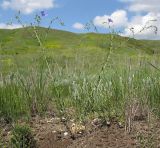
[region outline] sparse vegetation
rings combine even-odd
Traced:
[[[136,110],[130,113],[127,109],[133,110],[134,103],[141,108],[141,114],[152,112],[155,116],[160,117],[160,71],[158,69],[160,63],[159,54],[159,47],[160,41],[143,41],[121,37],[115,34],[100,34],[96,33],[80,34],[76,34],[68,32],[49,29],[46,42],[39,46],[40,43],[35,41],[39,38],[30,37],[30,33],[38,30],[38,34],[44,34],[48,29],[37,27],[30,27],[8,31],[9,30],[0,30],[1,37],[0,38],[0,51],[1,55],[0,62],[1,66],[0,83],[0,117],[10,122],[14,122],[20,119],[30,118],[37,115],[44,115],[51,107],[56,113],[56,115],[67,120],[73,119],[77,122],[83,122],[98,118],[108,122],[112,121],[113,119],[122,124],[128,126],[129,132],[133,118],[136,114]],[[13,129],[13,136],[10,142],[17,147],[23,145],[25,147],[29,147],[31,133],[29,128],[25,127],[17,127]],[[23,36],[23,40],[19,39]],[[28,144],[26,146],[22,144]]]

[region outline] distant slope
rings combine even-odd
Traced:
[[[42,42],[46,49],[48,51],[57,52],[55,53],[61,52],[59,53],[68,52],[66,51],[71,52],[75,50],[80,50],[88,52],[95,52],[108,50],[110,45],[110,35],[108,34],[89,33],[83,34],[78,34],[70,32],[58,30],[53,29],[48,32],[47,37],[46,34],[47,30],[48,29],[39,27],[38,29],[38,33]],[[10,30],[0,29],[0,54],[17,54],[37,52],[40,48],[32,28],[27,27],[29,28],[25,28]],[[160,41],[150,41],[130,39],[125,37],[117,36],[119,35],[114,35],[113,44],[113,48],[115,53],[131,53],[140,52],[149,54],[158,53],[160,52]]]

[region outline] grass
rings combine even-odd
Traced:
[[[59,116],[64,116],[68,118],[73,118],[79,121],[84,121],[88,119],[98,117],[107,120],[115,118],[119,121],[124,122],[127,105],[134,100],[137,100],[143,106],[147,106],[158,116],[160,116],[160,103],[159,99],[160,95],[160,72],[147,63],[151,61],[157,68],[159,65],[159,60],[158,49],[160,42],[158,41],[142,41],[133,39],[129,39],[115,35],[113,35],[113,50],[105,67],[103,67],[104,63],[108,57],[107,53],[108,53],[110,46],[110,35],[92,33],[84,34],[75,34],[70,32],[55,30],[50,31],[47,39],[43,44],[46,50],[43,54],[38,44],[32,36],[32,28],[23,29],[7,30],[0,30],[0,34],[4,35],[0,37],[1,45],[1,57],[0,96],[0,116],[10,121],[13,121],[19,118],[27,118],[37,114],[43,115],[47,111],[49,107],[54,108]],[[38,28],[40,34],[44,34],[46,32],[46,28]],[[23,37],[23,41],[19,39]],[[157,54],[153,54],[155,50]]]
[[[16,123],[18,119],[28,122],[35,115],[45,116],[47,112],[53,111],[61,118],[63,117],[68,120],[74,119],[75,122],[83,122],[99,118],[105,121],[115,120],[123,125],[128,126],[128,131],[130,130],[129,119],[131,115],[130,111],[135,102],[144,110],[147,108],[147,112],[152,113],[159,118],[160,116],[160,75],[159,66],[160,62],[159,51],[159,47],[160,41],[150,41],[130,39],[118,36],[118,35],[92,33],[84,34],[75,34],[70,32],[55,30],[50,30],[46,41],[40,34],[45,34],[46,28],[38,28],[38,32],[44,48],[41,47],[32,34],[33,28],[22,28],[24,29],[6,30],[0,30],[0,33],[4,36],[0,36],[0,112],[0,117],[6,121],[12,123]],[[28,141],[35,144],[29,127],[25,126],[17,126],[13,128],[10,143],[16,147],[23,145],[29,148]],[[152,137],[146,141],[142,134],[138,138],[140,144],[144,146],[152,141]],[[0,134],[0,145],[3,145],[3,139]]]
[[[106,68],[101,72],[101,66],[102,62],[99,58],[87,57],[77,55],[73,58],[64,58],[63,56],[56,59],[48,58],[49,68],[46,64],[45,60],[42,58],[37,61],[33,60],[32,66],[25,69],[17,68],[5,74],[1,74],[0,82],[0,107],[1,109],[0,116],[12,120],[22,117],[29,117],[36,114],[43,114],[48,110],[49,104],[53,104],[53,107],[56,107],[57,113],[61,116],[67,116],[67,118],[74,118],[77,120],[84,121],[90,118],[100,117],[108,120],[115,118],[120,121],[125,121],[125,112],[127,103],[135,99],[139,100],[142,105],[146,105],[159,116],[160,114],[159,104],[160,90],[159,72],[147,63],[147,61],[151,61],[153,63],[159,64],[159,57],[157,56],[153,57],[149,55],[145,60],[141,57],[126,57],[123,55],[116,57],[112,56]],[[71,109],[72,110],[71,115],[67,111]]]
[[[22,126],[16,125],[13,130],[12,133],[12,135],[10,145],[12,147],[19,148],[17,147],[30,148],[36,148],[36,143],[33,137],[31,130],[28,126],[24,125]]]
[[[110,36],[107,34],[92,33],[82,34],[77,34],[65,31],[57,30],[50,30],[48,34],[47,35],[47,39],[46,41],[45,35],[48,29],[44,28],[40,28],[40,27],[37,29],[39,34],[37,35],[42,36],[41,40],[46,48],[47,51],[56,52],[56,50],[61,51],[62,49],[62,53],[65,49],[67,51],[70,49],[77,49],[86,51],[88,50],[92,50],[94,47],[95,51],[93,52],[101,52],[109,47],[110,40]],[[33,33],[33,29],[28,27],[28,28],[17,29],[11,30],[0,30],[0,35],[1,33],[0,39],[1,51],[0,53],[5,55],[8,54],[12,55],[13,54],[18,54],[35,53],[40,50],[39,49],[39,45]],[[160,43],[159,41],[147,41],[141,40],[143,41],[132,39],[128,40],[128,38],[117,36],[119,35],[114,35],[113,46],[117,47],[118,46],[120,47],[116,50],[116,53],[122,53],[126,54],[127,51],[128,55],[132,50],[132,54],[137,52],[135,51],[151,54],[155,51],[158,52],[159,47]],[[122,44],[121,46],[118,45]]]

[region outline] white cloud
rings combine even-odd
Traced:
[[[110,15],[98,16],[95,17],[93,21],[96,26],[107,28],[108,26],[108,18],[110,18],[114,21],[113,22],[114,27],[122,27],[126,26],[128,20],[127,16],[127,12],[124,10],[118,10],[114,12]]]
[[[159,12],[160,10],[160,3],[159,5],[160,1],[158,0],[118,0],[122,2],[127,2],[128,4],[128,10],[135,12]]]
[[[16,24],[8,25],[4,23],[0,23],[0,29],[13,29],[22,28],[22,25],[18,24]]]
[[[76,22],[78,23],[73,24],[72,28],[73,26],[73,28],[81,30],[84,29],[84,25],[80,23]]]
[[[37,10],[47,9],[52,8],[56,6],[55,1],[56,0],[3,0],[2,4],[1,5],[2,8],[5,9],[12,9],[18,11],[20,11],[25,14],[29,14]]]
[[[118,0],[125,3],[126,3],[127,9],[128,10],[132,12],[135,12],[135,16],[132,16],[130,21],[127,24],[127,28],[129,28],[133,27],[134,29],[135,35],[136,33],[135,37],[139,39],[160,39],[160,33],[159,29],[160,19],[160,9],[159,0]],[[158,29],[157,34],[158,35],[154,34],[154,28],[150,28],[142,32],[139,31],[145,26],[145,25],[148,26],[148,27],[152,25],[152,26],[156,26]],[[132,32],[128,30],[130,29],[125,29],[123,35],[127,36],[131,36]],[[151,21],[149,20],[158,20],[156,21]],[[147,24],[145,23],[149,21],[150,22],[146,25]],[[139,15],[136,14],[138,13]]]
[[[160,13],[156,14],[158,13],[151,13],[151,12],[143,16],[139,15],[137,15],[133,17],[132,18],[130,22],[128,22],[127,27],[124,31],[123,36],[132,36],[132,33],[129,28],[134,28],[135,38],[142,39],[160,39],[160,32],[158,28],[157,33],[156,35],[155,32],[155,28],[152,27],[147,29],[147,27],[151,26],[155,26],[158,27],[160,23]],[[140,32],[145,26],[146,30],[145,28],[142,32]]]
[[[147,15],[136,15],[131,17],[130,20],[129,20],[127,16],[127,12],[123,10],[118,10],[114,12],[111,15],[97,16],[94,18],[94,24],[99,27],[108,28],[108,24],[103,22],[107,22],[109,17],[110,18],[113,20],[113,27],[118,29],[122,28],[120,29],[124,28],[124,33],[120,34],[122,35],[125,36],[129,36],[131,37],[133,35],[130,29],[131,28],[132,28],[133,26],[135,35],[134,37],[138,39],[160,39],[160,32],[158,26],[159,28],[160,20],[160,13],[153,12],[149,12],[145,14]],[[157,28],[151,27],[148,26],[156,26],[158,28],[157,33],[156,35],[155,33],[155,29]],[[145,27],[146,28],[142,31],[140,30]],[[128,1],[130,0],[126,0],[124,1]],[[111,22],[110,24],[112,24]],[[147,28],[148,27],[148,30]]]

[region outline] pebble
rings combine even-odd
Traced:
[[[68,134],[68,132],[64,132],[64,136],[67,136]]]
[[[120,122],[119,121],[118,126],[119,128],[123,128],[124,127],[122,123]]]
[[[111,124],[112,123],[108,121],[106,122],[107,126],[110,126]]]
[[[102,124],[102,123],[101,119],[96,118],[92,121],[92,125],[96,125],[95,126]]]
[[[61,118],[62,122],[65,122],[66,120],[67,119],[63,117]]]
[[[52,131],[52,133],[56,133],[58,131]]]

